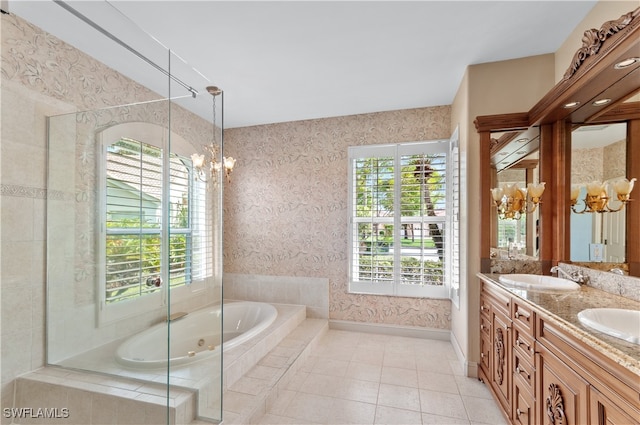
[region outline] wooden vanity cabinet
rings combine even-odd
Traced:
[[[545,318],[544,312],[538,311],[525,301],[494,284],[482,280],[480,298],[480,322],[481,356],[479,376],[487,385],[502,409],[504,414],[513,424],[592,425],[640,424],[640,377]]]
[[[573,424],[577,425],[588,424],[588,384],[569,364],[565,355],[561,360],[539,343],[538,347],[539,351],[536,355],[537,365],[539,372],[538,402],[537,414],[549,424]]]
[[[510,369],[512,352],[511,345],[511,322],[509,317],[510,307],[510,297],[503,291],[484,286],[481,295],[481,315],[484,323],[488,323],[489,327],[488,336],[483,336],[483,350],[488,350],[488,368],[484,368],[484,376],[505,413],[511,411],[511,394],[512,380]]]
[[[618,397],[614,396],[617,400],[613,402],[599,392],[596,388],[592,387],[590,391],[590,410],[591,424],[606,425],[617,425],[638,424],[640,418],[637,411],[635,417],[630,416],[627,412],[620,407],[626,404],[626,402]]]

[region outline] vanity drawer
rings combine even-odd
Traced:
[[[512,311],[511,316],[514,324],[519,324],[523,330],[526,330],[529,335],[534,336],[534,314],[532,310],[528,305],[521,303],[516,299],[513,299],[512,303]]]
[[[525,357],[521,356],[518,352],[514,351],[513,356],[513,366],[514,382],[519,381],[532,393],[533,393],[535,381],[535,369],[531,364]]]
[[[524,329],[519,325],[513,325],[513,342],[514,352],[518,352],[521,356],[525,358],[532,364],[534,363],[535,353],[534,342],[534,338],[530,335],[529,331]]]
[[[491,305],[489,301],[488,295],[484,290],[481,294],[480,299],[480,308],[481,318],[484,314],[485,315],[490,318],[491,306]]]
[[[521,425],[536,425],[535,416],[535,400],[530,391],[527,390],[518,379],[514,381],[513,419],[513,423]]]
[[[482,369],[486,372],[487,376],[489,376],[490,368],[491,346],[491,341],[489,336],[482,335],[481,340],[481,350],[480,357],[481,365]]]
[[[510,310],[511,298],[509,294],[497,288],[489,288],[484,282],[483,284],[481,295],[481,312],[493,313],[496,310],[501,311],[504,315],[509,316]]]
[[[484,314],[481,314],[480,319],[480,324],[481,336],[484,337],[490,338],[491,332],[491,324],[489,316],[485,316]]]

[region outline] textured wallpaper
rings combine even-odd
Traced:
[[[450,137],[450,106],[435,107],[293,122],[225,130],[225,153],[238,159],[231,183],[225,187],[224,204],[224,272],[268,275],[322,277],[329,279],[329,313],[331,319],[378,323],[408,325],[445,329],[450,328],[450,300],[444,300],[348,294],[348,235],[347,150],[348,146],[408,142]]]
[[[605,147],[586,149],[576,149],[572,151],[571,166],[571,178],[572,184],[578,184],[582,185],[595,181],[604,181],[610,179],[626,176],[626,141],[622,140]]]

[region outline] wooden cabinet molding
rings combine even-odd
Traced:
[[[604,23],[600,29],[590,29],[585,32],[582,45],[576,53],[563,79],[558,83],[528,111],[502,114],[477,116],[474,123],[480,136],[481,186],[481,221],[492,225],[481,227],[480,240],[481,272],[488,273],[491,267],[490,252],[492,235],[496,232],[496,222],[489,191],[492,185],[491,155],[498,145],[492,143],[491,132],[502,132],[525,131],[534,126],[540,126],[540,179],[548,184],[540,208],[540,257],[543,273],[548,273],[552,265],[569,261],[569,218],[570,133],[572,125],[637,121],[640,116],[640,102],[623,102],[640,90],[640,62],[624,69],[615,68],[615,64],[630,57],[640,57],[640,7],[618,18]],[[632,276],[640,276],[640,239],[629,240],[627,258]],[[634,159],[626,162],[639,164],[638,158],[640,131],[634,122],[628,138],[628,150]],[[627,223],[627,234],[640,234],[640,206],[632,202]],[[593,101],[604,97],[612,99],[608,107],[595,107]],[[580,102],[578,107],[571,109],[563,106],[572,101]],[[628,170],[630,176],[640,176],[636,171]]]
[[[479,375],[501,407],[505,417],[513,424],[586,425],[640,424],[640,377],[622,365],[587,344],[566,330],[562,324],[528,302],[493,283],[481,280],[481,350],[483,357],[480,364]]]

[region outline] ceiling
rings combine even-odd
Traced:
[[[166,47],[186,62],[171,56],[171,72],[187,85],[206,95],[204,87],[212,84],[224,89],[224,121],[227,128],[336,116],[451,104],[468,65],[555,52],[597,1],[353,1],[282,1],[109,1],[69,1],[69,5],[162,68],[170,67]],[[9,10],[159,93],[166,91],[167,78],[116,43],[90,28],[53,1],[9,0]],[[185,106],[206,117],[211,115],[210,102],[185,102]],[[189,94],[179,87],[171,90],[171,96]]]

